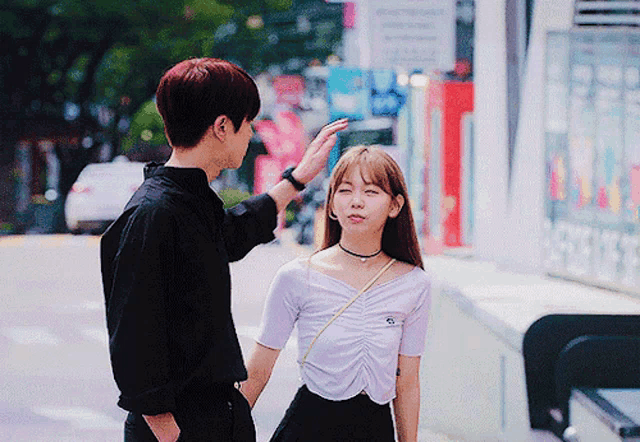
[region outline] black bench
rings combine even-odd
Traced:
[[[532,324],[524,335],[523,350],[530,422],[531,429],[549,429],[560,438],[569,424],[568,403],[572,387],[629,388],[640,388],[640,315],[553,314],[542,317]]]

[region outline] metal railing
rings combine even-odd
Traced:
[[[621,1],[609,0],[576,0],[574,6],[574,26],[629,26],[633,27],[640,26],[640,1],[636,0]]]

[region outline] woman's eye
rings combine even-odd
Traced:
[[[369,194],[377,195],[379,192],[377,190],[373,189],[370,189],[366,190],[366,193]]]
[[[338,189],[338,193],[345,193],[350,192],[350,189],[342,188],[343,189]]]

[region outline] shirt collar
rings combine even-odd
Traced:
[[[166,166],[163,163],[151,162],[145,165],[144,174],[145,180],[151,177],[162,176],[168,178],[186,190],[195,194],[208,198],[213,198],[222,205],[222,202],[219,197],[210,186],[205,171],[199,168],[181,168]]]

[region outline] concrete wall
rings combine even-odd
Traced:
[[[492,260],[518,270],[541,271],[544,176],[544,93],[545,43],[547,30],[570,29],[573,15],[573,0],[536,0],[524,74],[522,79],[521,100],[515,150],[511,193],[507,192],[508,168],[506,57],[505,0],[476,0],[476,46],[474,60],[475,104],[475,128],[477,173],[475,186],[477,210],[476,215],[476,254],[479,258]]]
[[[480,259],[495,260],[501,256],[501,233],[504,228],[504,215],[506,211],[507,166],[506,79],[505,0],[476,0],[476,9],[474,63],[474,81],[475,91],[474,104],[476,169],[475,180],[475,252]]]
[[[506,343],[455,301],[456,293],[439,291],[433,301],[433,313],[426,354],[423,358],[421,372],[422,391],[421,424],[431,429],[465,441],[528,441],[530,437],[523,359],[519,351]]]
[[[557,440],[549,431],[530,431],[522,342],[525,334],[532,324],[543,316],[560,313],[583,314],[609,314],[640,315],[640,299],[602,289],[539,275],[517,273],[501,269],[492,263],[438,256],[425,257],[425,266],[437,281],[432,293],[432,307],[425,351],[421,360],[421,427],[448,435],[455,440],[486,442],[493,441],[516,442]]]

